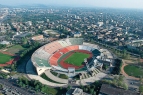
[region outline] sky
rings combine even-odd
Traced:
[[[29,4],[27,5],[36,4],[42,4],[49,5],[64,6],[83,7],[101,7],[116,8],[130,8],[143,9],[143,0],[0,0],[0,4],[5,5],[25,5]]]

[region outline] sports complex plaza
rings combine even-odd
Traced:
[[[38,80],[44,84],[51,85],[49,86],[54,86],[58,87],[68,85],[69,83],[73,83],[77,85],[88,85],[88,84],[105,77],[107,74],[103,72],[102,73],[102,68],[103,64],[109,64],[109,66],[112,66],[113,57],[111,53],[106,49],[100,48],[98,45],[84,42],[84,39],[82,38],[64,38],[66,39],[57,40],[49,43],[41,47],[34,52],[28,65],[27,66],[27,74],[31,79],[35,79]],[[49,81],[42,78],[41,75],[44,73],[51,81]],[[30,66],[34,66],[33,67],[36,72],[36,74],[29,74],[30,70],[32,70],[32,67]],[[63,78],[58,76],[63,75],[67,76],[67,78]],[[76,78],[78,75],[78,79]]]

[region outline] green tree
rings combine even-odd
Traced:
[[[140,93],[143,94],[143,85],[140,85],[139,88]]]
[[[122,85],[122,81],[117,81],[118,87],[121,87]]]
[[[85,92],[89,91],[88,90],[87,86],[86,88],[85,86]]]
[[[40,90],[39,89],[39,87],[38,83],[35,87],[36,91]]]
[[[19,83],[19,86],[21,86],[21,88],[23,84],[21,80]]]
[[[123,81],[124,80],[124,76],[123,75],[119,75],[118,79],[119,81]]]
[[[71,87],[72,86],[68,85],[67,90],[71,89]]]
[[[91,89],[90,90],[90,94],[93,94],[94,90],[93,88]]]
[[[28,85],[29,83],[27,79],[25,79],[25,84]]]
[[[143,78],[141,76],[140,80],[140,84],[143,84]]]
[[[125,83],[124,82],[123,87],[125,90],[128,90],[128,85]]]
[[[1,85],[0,83],[0,89],[4,88],[3,87],[2,83]]]
[[[95,92],[94,90],[93,95],[96,95],[96,91]]]
[[[15,66],[16,63],[15,63],[11,65],[11,70],[14,71],[15,71],[16,67]]]

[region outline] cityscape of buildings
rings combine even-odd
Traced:
[[[143,11],[134,9],[123,9],[101,8],[60,7],[42,6],[22,7],[18,7],[0,6],[0,65],[0,95],[68,95],[139,95],[143,95],[143,81],[142,77],[143,77],[142,71],[143,71],[142,65],[143,61]],[[60,64],[60,58],[71,52],[72,51],[85,52],[92,55],[92,60],[86,62],[85,59],[83,60],[86,70],[76,69],[76,66],[74,67],[73,63],[66,68]],[[7,59],[3,58],[4,54],[12,56],[11,58]],[[99,68],[99,63],[102,63]],[[87,65],[88,62],[92,64]],[[72,71],[72,78],[70,75]],[[95,54],[94,50],[97,50]],[[98,50],[100,53],[98,56]],[[7,60],[6,62],[2,60]]]

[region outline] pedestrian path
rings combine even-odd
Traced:
[[[35,71],[34,72],[34,67],[31,61],[32,60],[29,60],[26,66],[26,70],[28,78],[35,80],[37,80],[43,84],[54,87],[62,87],[68,85],[66,84],[61,84],[55,83],[48,81],[37,75]],[[48,74],[50,74],[49,72]],[[52,78],[53,78],[53,77],[52,76]]]
[[[108,75],[106,74],[101,72],[99,73],[95,76],[85,79],[77,80],[76,83],[78,85],[88,85],[96,81],[100,80],[106,76]]]
[[[46,76],[55,81],[60,83],[64,83],[67,84],[68,83],[68,79],[63,79],[55,76],[49,71],[51,70],[46,70],[45,72]]]
[[[54,87],[62,87],[67,85],[65,84],[60,84],[51,82],[44,79],[37,75],[27,74],[30,79],[32,79],[37,80],[43,84]]]

